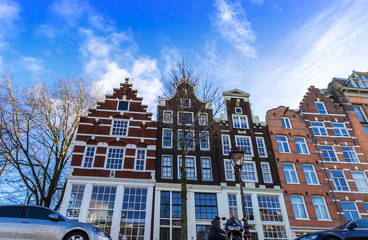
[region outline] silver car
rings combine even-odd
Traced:
[[[69,220],[61,215],[50,209],[45,207],[35,206],[22,206],[19,205],[15,206],[0,206],[0,239],[13,239],[42,240],[112,240],[109,234],[103,230],[95,226],[88,224]]]

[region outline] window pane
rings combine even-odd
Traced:
[[[128,109],[129,102],[125,101],[119,101],[118,110],[123,111],[127,111]]]
[[[195,193],[195,207],[196,219],[212,219],[216,216],[218,215],[217,204],[217,199],[216,194],[208,193]]]
[[[85,186],[81,185],[73,185],[69,201],[68,206],[67,212],[66,213],[66,217],[71,218],[78,218],[79,216],[81,206],[84,193]]]
[[[128,121],[116,120],[113,121],[112,131],[111,135],[127,136],[128,132]]]
[[[118,148],[110,148],[109,150],[108,148],[108,153],[107,157],[106,166],[107,169],[122,169],[123,165],[123,163],[124,149]]]

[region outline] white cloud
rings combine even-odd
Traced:
[[[43,70],[42,64],[42,60],[38,58],[30,57],[25,57],[25,56],[21,58],[21,62],[26,68],[34,73],[37,73]]]
[[[224,0],[216,0],[215,6],[217,10],[215,16],[212,20],[212,23],[217,29],[224,41],[226,41],[230,44],[243,56],[252,58],[257,57],[256,50],[250,45],[256,40],[256,35],[251,28],[251,23],[247,19],[244,10],[239,2],[231,3]]]
[[[250,0],[250,2],[254,4],[258,4],[262,5],[264,2],[264,0]]]
[[[90,8],[88,4],[83,1],[71,0],[59,0],[61,1],[56,1],[51,7],[52,11],[57,15],[67,21],[69,25],[74,25],[86,12],[90,10]]]
[[[7,38],[14,34],[15,27],[14,26],[14,22],[19,19],[19,14],[20,10],[19,6],[16,2],[9,0],[0,0],[0,24],[1,28],[0,33],[0,49],[1,49],[5,46],[6,42],[6,38]]]

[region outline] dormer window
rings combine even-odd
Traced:
[[[127,101],[119,101],[118,106],[118,110],[121,111],[128,111],[129,102]]]
[[[190,108],[191,106],[191,104],[190,99],[185,98],[181,98],[181,107],[184,108]]]
[[[317,109],[320,114],[327,114],[327,112],[323,103],[321,102],[315,102]]]
[[[235,113],[238,114],[242,114],[242,108],[240,107],[235,107]]]

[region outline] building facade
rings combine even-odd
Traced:
[[[132,90],[132,85],[127,78],[125,82],[121,84],[119,88],[114,90],[112,95],[106,95],[104,102],[98,102],[96,109],[90,109],[87,117],[81,117],[78,130],[64,197],[60,212],[69,218],[99,226],[111,234],[112,238],[125,240],[136,239],[150,239],[151,234],[153,206],[153,198],[155,182],[156,132],[156,122],[152,121],[152,114],[146,111],[147,106],[142,105],[142,98],[137,96],[137,90]]]
[[[337,214],[338,210],[335,200],[330,191],[331,187],[326,179],[326,171],[321,160],[321,155],[319,154],[311,133],[306,123],[299,113],[286,107],[281,106],[267,111],[266,120],[270,132],[278,170],[281,181],[281,187],[284,193],[285,202],[293,238],[298,237],[306,233],[330,229],[341,222],[340,215]]]

